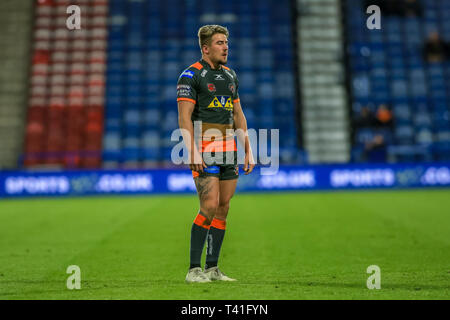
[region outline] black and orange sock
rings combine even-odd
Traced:
[[[206,269],[217,266],[219,257],[220,251],[224,237],[226,226],[226,221],[214,218],[210,226],[207,239],[208,239],[207,246],[207,250],[205,270]]]
[[[191,229],[190,252],[190,268],[201,267],[201,257],[205,242],[210,226],[209,222],[205,215],[200,211],[199,212],[195,219]]]

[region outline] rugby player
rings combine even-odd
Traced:
[[[204,25],[198,31],[199,44],[203,58],[189,67],[181,73],[177,86],[177,98],[180,130],[182,129],[184,142],[188,151],[189,165],[193,175],[199,199],[199,210],[191,228],[190,249],[190,265],[185,282],[236,281],[223,273],[218,267],[219,255],[225,233],[227,217],[231,199],[235,192],[239,171],[237,160],[237,151],[234,134],[245,148],[244,173],[250,174],[254,168],[255,164],[247,133],[247,123],[240,102],[238,91],[239,83],[235,72],[226,66],[228,53],[228,39],[229,33],[226,28],[218,25]],[[205,270],[201,269],[201,257],[205,242],[207,243]],[[200,139],[194,139],[194,123],[201,123]]]

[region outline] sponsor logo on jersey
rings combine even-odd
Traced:
[[[179,84],[178,86],[177,84],[177,96],[180,97],[190,97],[191,95],[191,90],[192,90],[190,86],[188,85],[183,84]]]
[[[234,80],[234,78],[232,74],[227,70],[226,69],[224,70],[227,75],[232,79],[230,80]]]
[[[206,73],[207,75],[207,71],[205,68],[201,73],[201,77],[205,77]]]
[[[231,109],[233,108],[233,104],[230,96],[215,96],[214,98],[208,106],[208,108],[222,108]]]
[[[183,72],[180,76],[181,79],[181,77],[185,77],[192,78],[194,76],[194,72],[192,71],[187,70]]]
[[[216,90],[216,88],[214,84],[210,83],[208,83],[207,86],[209,91],[211,92],[215,92]]]
[[[232,93],[233,95],[235,92],[235,85],[232,83],[229,84],[229,89]]]
[[[214,74],[215,80],[225,80],[223,76],[220,74],[216,74],[215,76]]]

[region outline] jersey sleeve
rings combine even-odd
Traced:
[[[178,80],[177,87],[177,101],[188,101],[196,104],[197,100],[196,82],[195,75],[194,71],[187,69],[181,74]]]
[[[235,83],[236,85],[233,96],[233,102],[238,102],[240,101],[239,96],[239,82],[238,78],[236,74],[233,69],[233,74],[235,79]]]

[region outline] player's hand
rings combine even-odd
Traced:
[[[189,166],[192,171],[201,172],[203,172],[203,169],[207,167],[203,160],[202,159],[202,164],[190,164]]]
[[[244,163],[244,167],[245,175],[247,175],[252,172],[255,166],[255,163],[252,155],[248,152],[246,152],[245,157]]]
[[[198,172],[203,172],[203,169],[207,167],[200,153],[198,151],[192,155],[191,156],[189,160],[189,166],[190,170]]]

